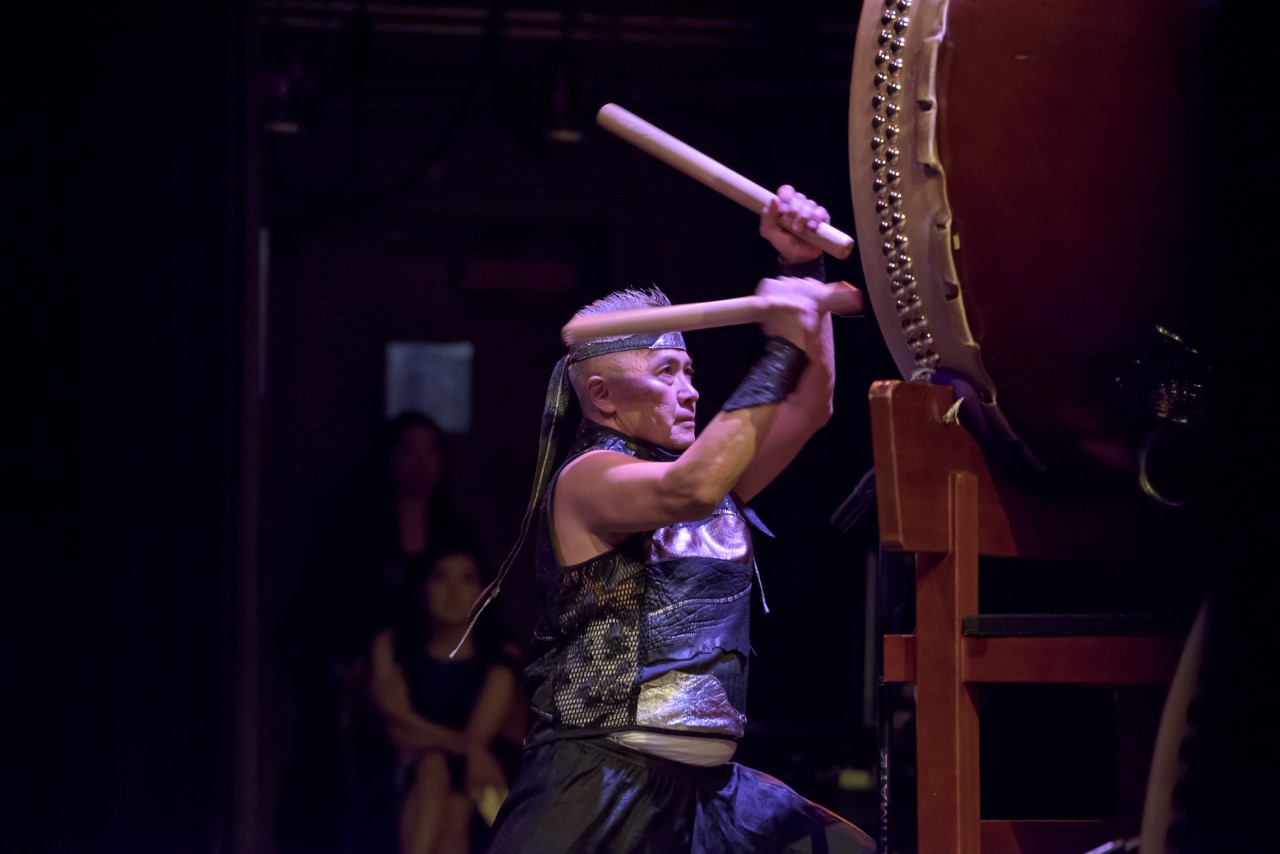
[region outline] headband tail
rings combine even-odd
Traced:
[[[530,499],[519,529],[517,540],[503,562],[495,578],[485,589],[472,607],[472,619],[457,645],[450,654],[450,658],[454,657],[473,629],[485,609],[500,593],[502,583],[524,545],[533,518],[543,498],[563,436],[565,416],[572,398],[572,390],[568,376],[569,355],[556,362],[550,378],[542,417],[538,451]]]

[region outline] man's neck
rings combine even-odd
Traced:
[[[680,453],[633,436],[613,426],[596,421],[588,417],[584,417],[574,444],[579,447],[593,443],[602,434],[614,436],[641,451],[642,458],[669,461],[679,457]]]

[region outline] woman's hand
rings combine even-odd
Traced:
[[[491,752],[483,747],[472,746],[467,753],[466,790],[473,795],[479,795],[486,787],[492,787],[504,792],[507,788],[507,782],[501,766]]]

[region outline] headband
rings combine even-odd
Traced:
[[[686,350],[685,342],[681,333],[677,331],[660,334],[638,334],[617,338],[606,338],[589,340],[569,353],[567,358],[570,365],[598,356],[630,350],[649,349],[669,349]]]

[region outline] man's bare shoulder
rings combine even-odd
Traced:
[[[557,477],[555,490],[559,501],[568,500],[576,504],[580,497],[592,502],[602,497],[601,489],[606,489],[619,468],[634,465],[644,465],[643,461],[623,452],[604,449],[596,449],[587,452],[568,463]]]
[[[553,494],[553,516],[554,528],[564,557],[580,553],[599,554],[603,543],[615,543],[624,536],[643,531],[652,530],[682,519],[679,510],[667,496],[666,476],[672,472],[671,463],[642,460],[619,451],[595,450],[576,459],[562,470]]]
[[[582,454],[564,466],[557,480],[561,484],[566,478],[575,479],[589,478],[601,475],[621,465],[643,462],[625,452],[606,449],[592,449]]]
[[[552,497],[553,507],[552,519],[557,555],[560,565],[575,565],[613,548],[615,538],[602,530],[601,511],[614,505],[609,486],[609,474],[619,467],[638,462],[634,457],[619,451],[596,449],[587,452],[568,463],[561,471],[556,480]]]

